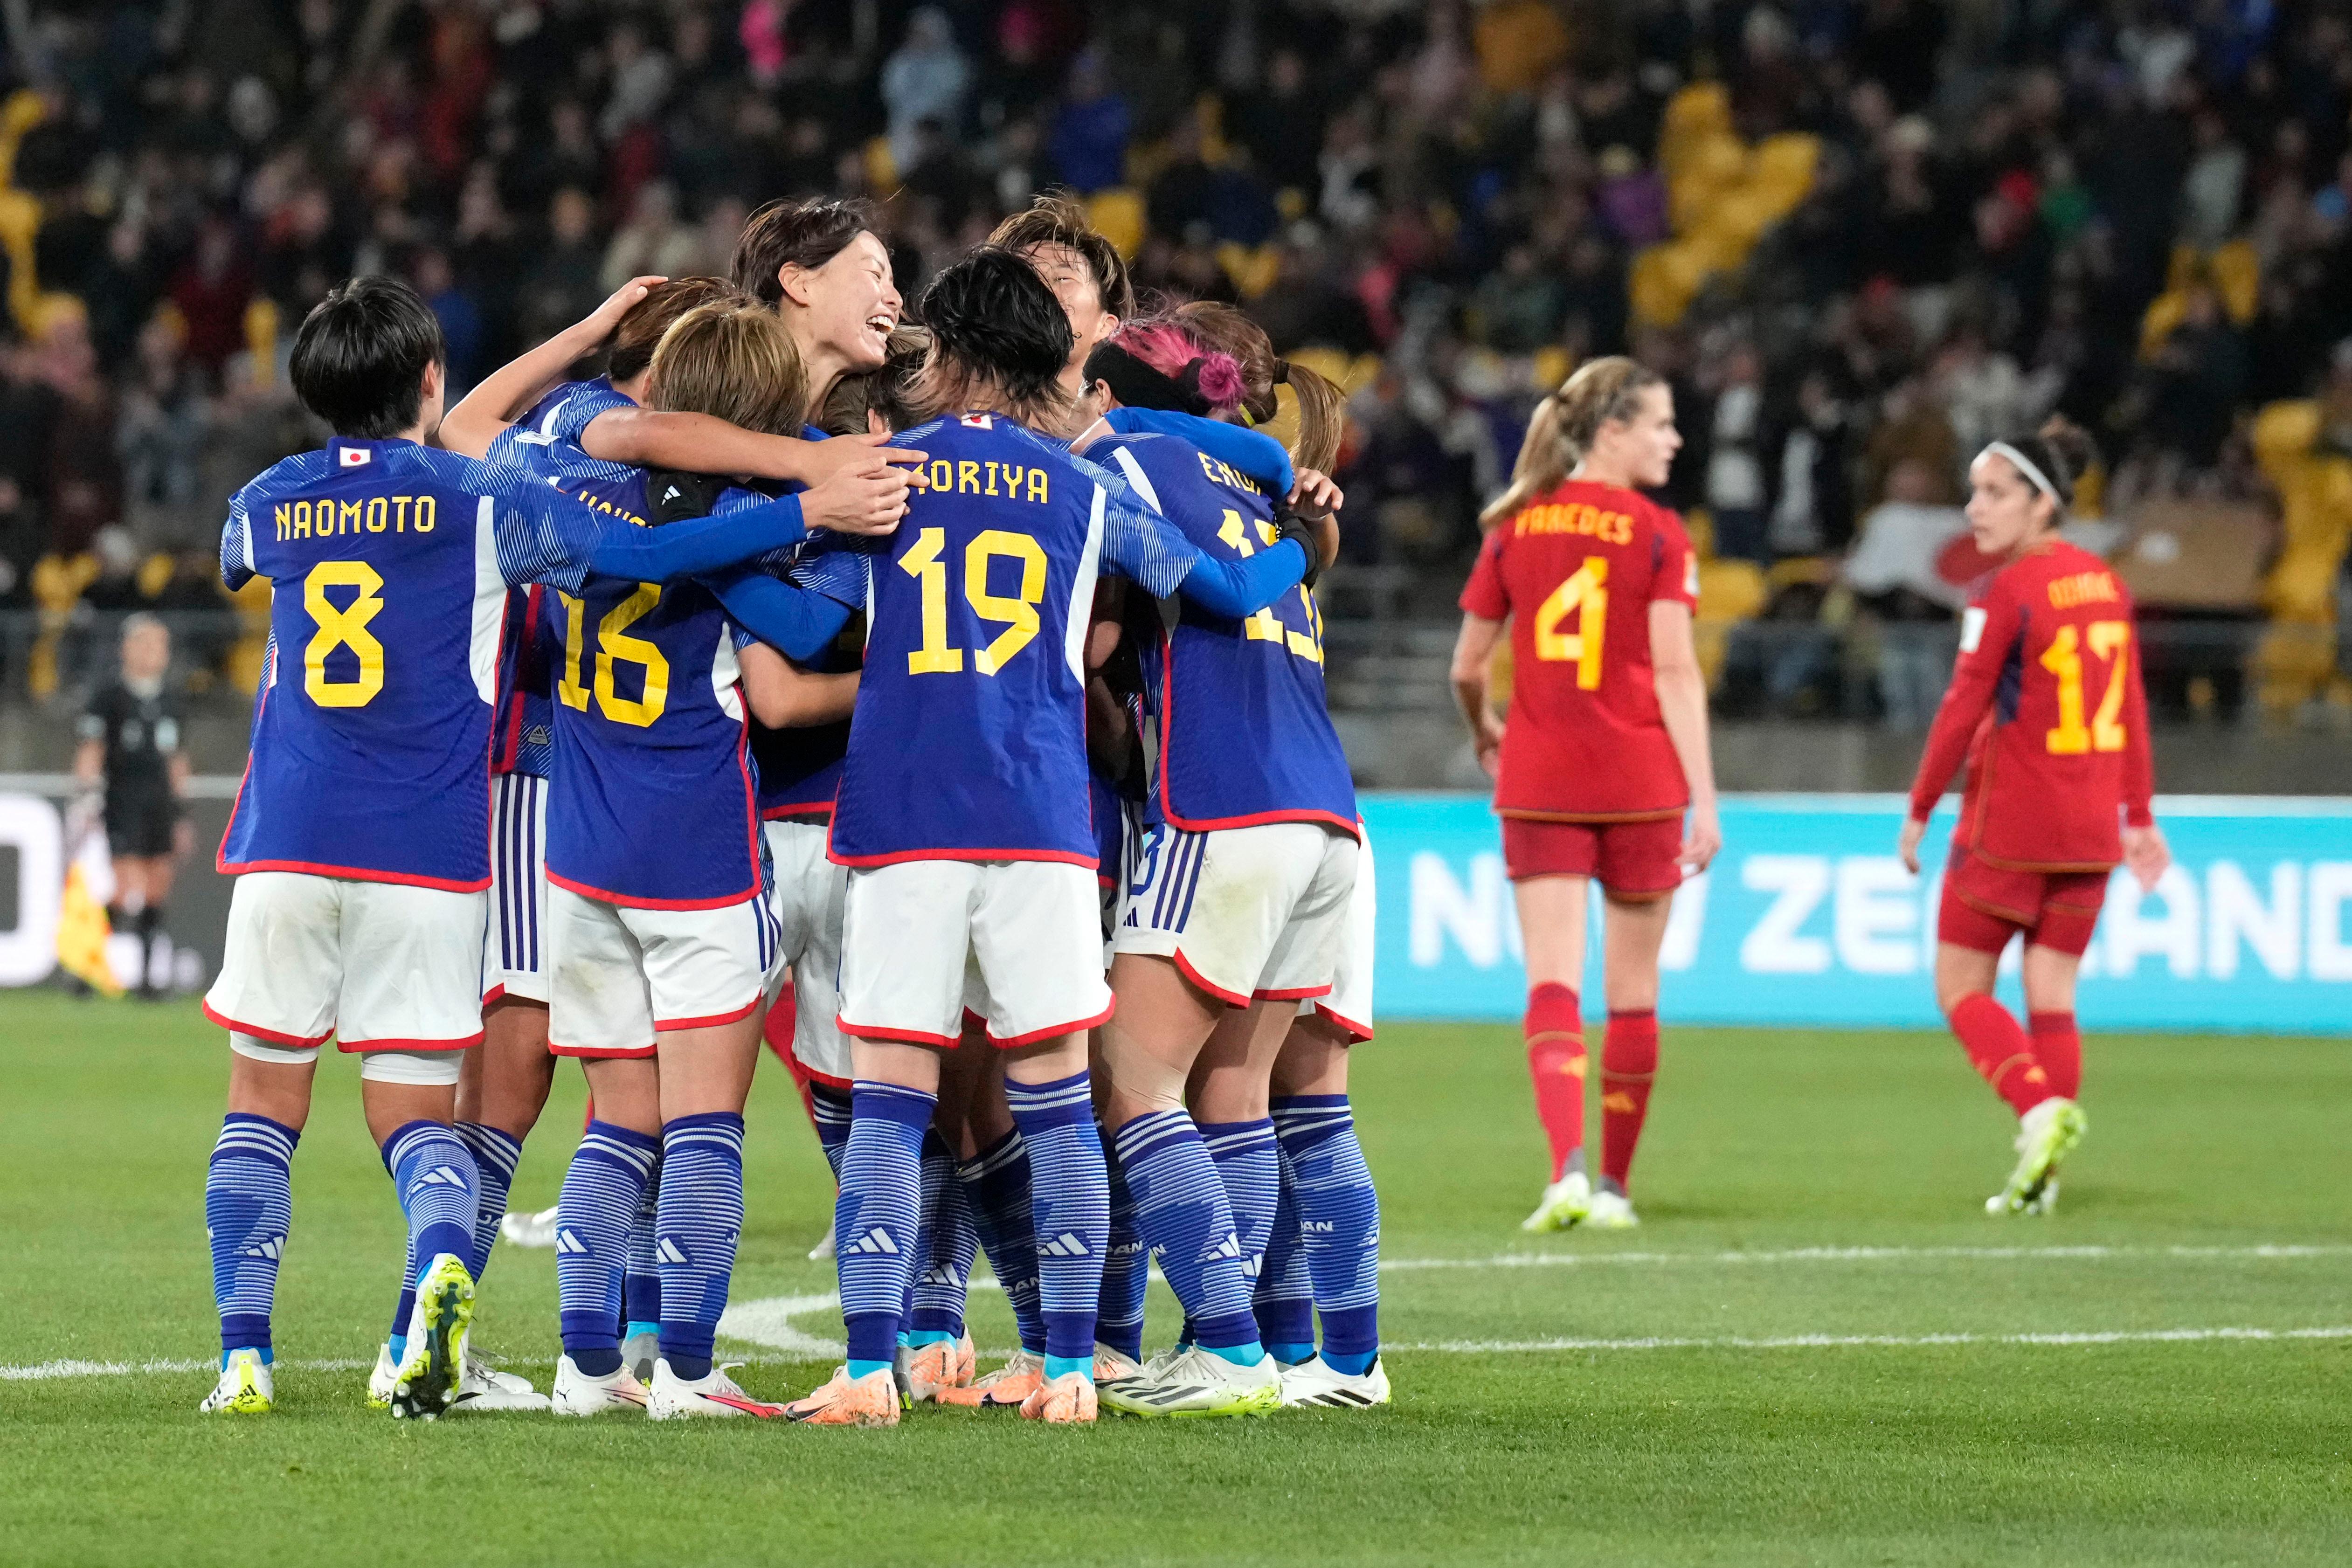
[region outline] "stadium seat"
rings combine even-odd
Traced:
[[[1112,242],[1123,257],[1132,259],[1141,245],[1146,230],[1146,210],[1141,193],[1129,187],[1110,187],[1097,192],[1085,200],[1088,219],[1094,228]]]

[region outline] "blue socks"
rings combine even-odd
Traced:
[[[1103,1343],[1134,1359],[1140,1361],[1150,1253],[1135,1223],[1135,1204],[1115,1155],[1111,1134],[1097,1126],[1105,1149],[1109,1186],[1109,1230],[1097,1314],[1097,1338]]]
[[[275,1287],[291,1217],[290,1160],[299,1135],[296,1130],[262,1116],[232,1112],[226,1115],[208,1163],[205,1206],[224,1357],[236,1349],[257,1349],[265,1362],[272,1360],[271,1320]]]
[[[468,1269],[478,1284],[484,1273],[507,1211],[511,1183],[522,1149],[521,1141],[504,1130],[478,1123],[458,1122],[451,1129],[475,1157],[479,1184],[472,1250],[468,1258]]]
[[[1031,1175],[1026,1151],[1017,1128],[969,1160],[960,1161],[956,1171],[963,1186],[977,1237],[1014,1314],[1022,1348],[1038,1355],[1045,1352],[1045,1330],[1040,1312],[1031,1199]]]
[[[409,1249],[412,1265],[411,1288],[436,1256],[446,1253],[471,1263],[478,1204],[478,1176],[473,1155],[447,1124],[420,1119],[400,1126],[383,1143],[382,1155],[409,1223]]]
[[[639,1212],[661,1150],[654,1136],[596,1120],[588,1125],[567,1171],[559,1197],[556,1241],[560,1321],[563,1349],[582,1372],[593,1376],[607,1376],[620,1366],[619,1332],[622,1310],[622,1284],[633,1223]]]
[[[861,1079],[854,1087],[852,1127],[841,1165],[835,1222],[836,1261],[851,1377],[892,1365],[919,1225],[921,1146],[937,1105],[934,1093]]]
[[[1076,1370],[1091,1374],[1097,1303],[1108,1229],[1108,1190],[1104,1154],[1094,1123],[1088,1073],[1083,1069],[1071,1076],[1042,1084],[1005,1082],[1007,1103],[1028,1155],[1039,1304],[1045,1333],[1046,1375],[1050,1378]]]
[[[1357,1376],[1368,1370],[1378,1356],[1378,1271],[1380,1220],[1378,1200],[1354,1126],[1347,1095],[1299,1095],[1273,1101],[1272,1109],[1300,1221],[1305,1253],[1323,1334],[1322,1359],[1337,1372]]]
[[[1200,1346],[1243,1364],[1255,1364],[1263,1357],[1229,1198],[1194,1124],[1182,1109],[1172,1109],[1139,1116],[1116,1132],[1118,1158],[1136,1203],[1138,1227],[1151,1249],[1160,1255],[1163,1270],[1192,1323]]]
[[[824,1155],[838,1185],[843,1157],[850,1134],[853,1111],[851,1094],[822,1082],[812,1082],[809,1086],[812,1121]]]
[[[677,1375],[689,1381],[709,1375],[717,1325],[725,1307],[744,1215],[742,1170],[743,1117],[734,1113],[703,1113],[669,1119],[663,1126],[661,1176],[656,1209],[656,1245],[663,1312],[660,1333],[660,1352]]]
[[[627,1251],[623,1280],[621,1311],[624,1338],[648,1332],[657,1334],[662,1315],[662,1297],[657,1252],[656,1226],[660,1166],[657,1153],[650,1180],[628,1231]]]
[[[1282,1163],[1277,1201],[1254,1300],[1255,1313],[1267,1353],[1285,1364],[1297,1364],[1316,1355],[1312,1292],[1286,1161]]]
[[[964,1332],[969,1281],[978,1249],[978,1237],[961,1181],[955,1177],[955,1159],[944,1141],[934,1132],[928,1134],[922,1144],[920,1185],[922,1217],[908,1326],[909,1343],[960,1339]]]
[[[1259,1278],[1280,1194],[1280,1154],[1271,1119],[1195,1125],[1225,1188],[1241,1250],[1244,1277],[1254,1282]]]

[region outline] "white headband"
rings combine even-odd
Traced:
[[[2008,460],[2038,489],[2063,509],[2064,503],[2054,486],[2042,470],[2015,447],[2005,442],[1994,441],[1983,449],[1979,456],[1998,455]]]

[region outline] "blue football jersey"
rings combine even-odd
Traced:
[[[508,592],[497,674],[490,764],[494,773],[518,773],[548,778],[552,752],[551,637],[549,619],[552,596],[537,584]]]
[[[910,494],[908,511],[893,535],[878,542],[812,540],[818,552],[794,576],[868,611],[866,657],[833,818],[831,857],[853,867],[919,858],[1097,862],[1085,747],[1084,646],[1097,570],[1118,571],[1161,596],[1176,591],[1200,558],[1179,533],[1139,504],[1118,479],[1002,416],[976,413],[902,432],[893,442],[929,453],[928,488]]]
[[[334,439],[326,448],[284,459],[233,496],[222,544],[223,578],[234,589],[260,575],[273,581],[271,624],[246,772],[217,859],[224,873],[274,869],[470,892],[489,882],[489,742],[508,589],[537,580],[576,589],[604,530],[597,519],[550,488],[414,442]]]
[[[548,793],[547,865],[549,881],[586,896],[638,908],[719,908],[755,895],[763,884],[764,862],[735,634],[715,594],[692,580],[663,585],[595,577],[578,593],[562,595],[553,619],[558,647],[554,767]],[[636,526],[646,526],[646,474],[632,467],[628,479],[576,481],[567,487],[581,503]],[[713,516],[764,505],[768,497],[730,489],[719,497]]]
[[[1319,821],[1355,834],[1358,820],[1351,774],[1327,708],[1320,613],[1310,592],[1302,587],[1244,619],[1223,618],[1185,601],[1158,643],[1142,644],[1146,694],[1160,732],[1156,776],[1147,817],[1195,831],[1289,821]],[[1276,541],[1274,503],[1260,482],[1174,435],[1145,434],[1108,437],[1088,449],[1088,455],[1114,468],[1205,555],[1244,559]]]

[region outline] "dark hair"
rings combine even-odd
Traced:
[[[862,200],[775,201],[765,204],[751,216],[737,244],[730,268],[735,284],[772,308],[779,305],[783,296],[780,274],[786,265],[810,269],[825,266],[863,233],[874,228],[874,209]]]
[[[670,327],[688,313],[707,304],[751,303],[747,296],[729,280],[707,276],[692,276],[669,279],[656,286],[623,316],[614,331],[606,374],[614,383],[629,380],[649,368],[657,344]]]
[[[1102,308],[1124,320],[1135,315],[1135,295],[1126,263],[1114,244],[1093,228],[1081,201],[1067,192],[1056,190],[1035,197],[1030,206],[1002,220],[986,242],[1020,255],[1048,245],[1069,249],[1082,258],[1092,276]]]
[[[920,326],[902,324],[891,331],[883,364],[869,371],[845,372],[838,377],[812,422],[832,435],[864,434],[869,431],[868,412],[880,414],[887,427],[896,432],[921,423],[922,416],[910,397],[911,383],[929,350],[931,336]]]
[[[301,404],[342,437],[386,439],[415,424],[421,410],[423,373],[428,365],[446,365],[446,350],[441,327],[433,312],[407,284],[383,276],[362,276],[336,287],[302,319],[290,357],[290,380]]]
[[[1212,299],[1181,303],[1170,312],[1170,319],[1204,348],[1231,355],[1241,371],[1244,389],[1240,406],[1255,425],[1275,418],[1278,406],[1277,385],[1291,385],[1297,408],[1297,435],[1290,449],[1296,465],[1327,473],[1335,465],[1345,437],[1346,392],[1317,371],[1277,356],[1265,329],[1234,306]]]
[[[925,290],[919,314],[933,340],[909,393],[915,403],[935,415],[974,405],[973,393],[989,392],[1024,423],[1052,424],[1066,413],[1070,401],[1058,380],[1073,350],[1074,336],[1060,302],[1028,262],[1000,246],[981,246],[940,272]]]
[[[2061,519],[2073,504],[2078,480],[2099,461],[2098,448],[2088,434],[2060,416],[2053,415],[2035,434],[2012,436],[2005,442],[2035,465],[2057,493],[2053,498]]]

